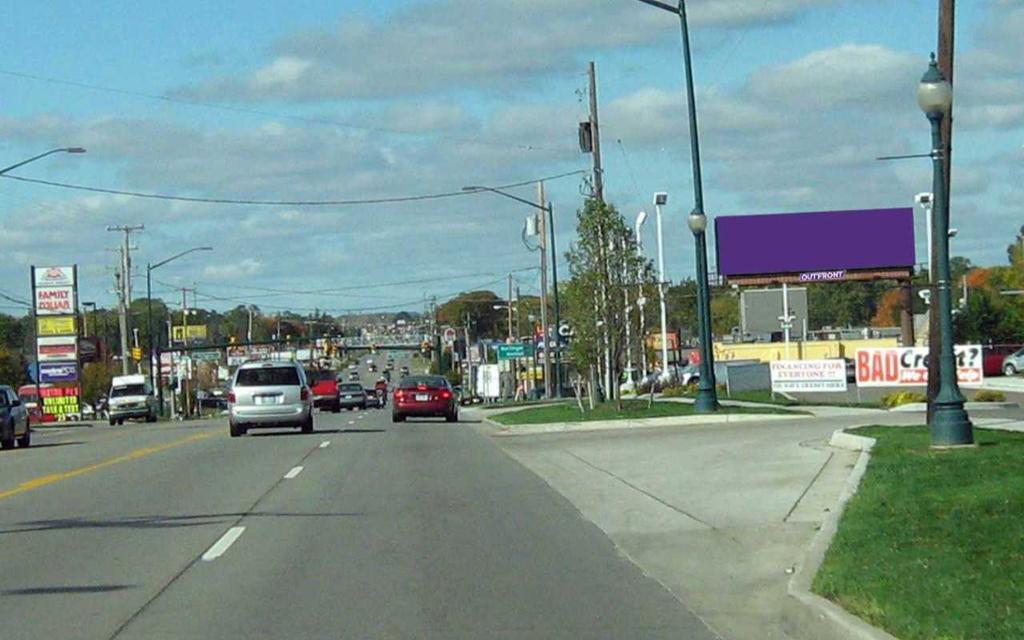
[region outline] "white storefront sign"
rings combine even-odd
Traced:
[[[921,386],[928,384],[928,347],[902,348],[861,348],[856,355],[856,377],[858,386],[867,387]],[[962,386],[978,387],[982,385],[984,379],[982,349],[979,345],[956,345],[954,350],[958,384]]]

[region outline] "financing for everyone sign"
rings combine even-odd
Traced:
[[[40,337],[37,341],[37,347],[38,359],[40,363],[57,362],[65,362],[77,360],[77,346],[78,339],[74,336],[61,336],[57,337]]]
[[[36,288],[35,295],[36,315],[73,315],[76,310],[74,296],[74,288],[70,286],[59,286],[57,287],[42,287]]]
[[[917,386],[927,385],[928,377],[928,349],[924,347],[906,348],[871,348],[858,350],[856,356],[856,378],[858,386],[867,387]],[[958,384],[962,386],[979,387],[984,380],[982,350],[979,345],[959,345],[954,347]]]
[[[771,386],[773,392],[795,392],[799,393],[816,392],[845,392],[847,388],[847,382],[845,361],[841,359],[825,359],[821,360],[786,360],[774,361],[770,363]]]

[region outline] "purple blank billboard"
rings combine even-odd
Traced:
[[[717,217],[715,221],[718,273],[726,277],[895,268],[911,268],[915,262],[913,209],[904,208],[730,216]]]

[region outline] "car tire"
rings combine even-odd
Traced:
[[[117,420],[117,425],[121,426],[122,425],[123,425],[125,421],[123,418]]]
[[[7,427],[7,429],[0,436],[0,448],[5,449],[10,449],[15,446],[14,425],[12,421]]]
[[[26,427],[24,435],[18,438],[17,439],[17,444],[19,448],[29,448],[31,444],[31,432],[30,425],[26,422],[25,428]]]
[[[446,422],[453,423],[458,421],[458,413],[453,411],[446,414],[445,417]]]
[[[153,423],[157,422],[157,416],[155,413],[151,413],[147,415],[146,420],[147,423]]]
[[[314,422],[313,417],[311,413],[301,427],[301,432],[305,434],[309,434],[313,433],[314,429]]]
[[[331,412],[334,413],[339,413],[341,409],[340,404],[339,402],[338,404],[336,404],[331,408]]]
[[[230,436],[233,438],[238,437],[245,435],[246,431],[242,426],[232,421],[228,423],[229,425]]]
[[[1003,372],[1005,376],[1012,376],[1017,374],[1017,368],[1012,364],[1006,364],[1004,367]]]
[[[392,422],[395,423],[399,423],[404,422],[406,418],[403,415],[399,414],[393,414],[392,417]]]
[[[109,420],[108,421],[110,426],[115,426],[113,425],[117,424],[117,420],[114,418],[109,418]]]

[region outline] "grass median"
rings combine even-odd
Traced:
[[[493,416],[495,421],[505,425],[520,425],[553,423],[658,418],[696,415],[692,405],[678,402],[655,401],[649,408],[647,400],[623,400],[621,411],[615,402],[609,402],[596,405],[592,410],[588,408],[582,414],[575,403],[566,403],[540,406]],[[782,409],[770,408],[722,407],[718,413],[741,414],[786,414],[801,415],[801,413]]]
[[[814,591],[903,640],[1019,640],[1024,637],[1024,473],[1024,434],[978,430],[974,431],[979,448],[932,452],[927,428],[866,427],[855,432],[878,439],[866,475],[842,517],[836,537],[813,583]]]

